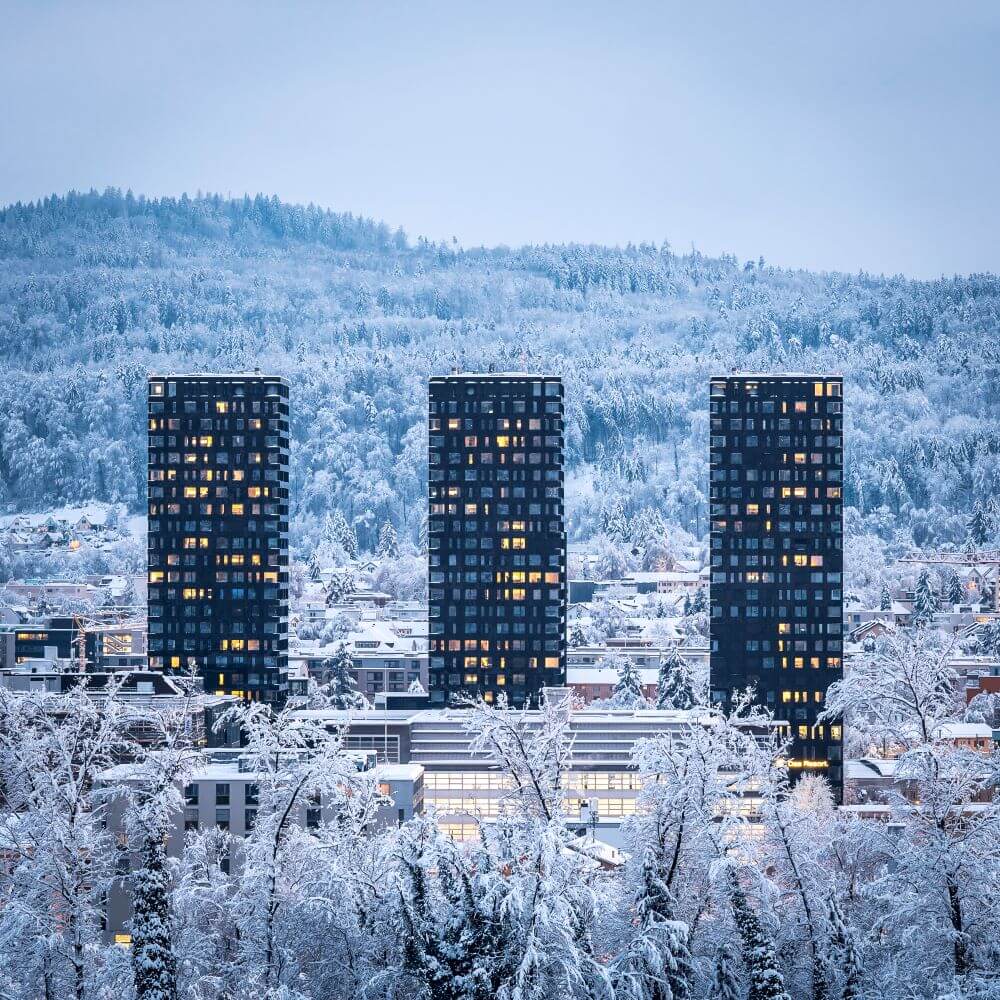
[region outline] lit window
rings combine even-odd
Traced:
[[[128,933],[116,933],[114,936],[114,944],[124,947],[131,947],[132,941],[132,936]]]
[[[228,412],[228,403],[225,401],[217,401],[215,405],[216,407],[216,412],[220,414],[224,414]]]
[[[149,576],[149,583],[158,583],[163,582],[164,576],[164,571],[150,571]]]
[[[231,511],[232,515],[237,516],[244,516],[244,503],[232,503],[231,506]]]
[[[793,459],[796,464],[805,464],[806,460],[806,453],[794,453]]]

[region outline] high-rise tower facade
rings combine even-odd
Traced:
[[[235,694],[249,700],[282,701],[286,686],[288,595],[289,387],[284,379],[259,375],[191,375],[149,376],[148,547],[149,665],[166,670],[198,670],[208,691]]]
[[[513,706],[536,702],[542,687],[565,684],[566,578],[566,545],[564,521],[564,392],[560,378],[529,374],[491,373],[432,377],[429,387],[429,505],[428,538],[430,629],[430,701],[447,704],[455,696],[479,696],[494,702],[502,692]]]
[[[710,384],[711,620],[711,681],[713,701],[728,706],[734,692],[754,683],[760,702],[790,724],[792,745],[788,763],[792,775],[809,772],[825,775],[839,795],[842,787],[842,726],[818,721],[830,683],[842,677],[843,634],[842,476],[843,472],[842,378],[827,375],[785,374],[715,377]]]

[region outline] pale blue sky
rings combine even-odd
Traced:
[[[897,272],[921,276],[1000,269],[1000,114],[1000,3],[895,2],[628,3],[460,2],[195,3],[0,2],[0,203],[68,190],[113,185],[149,194],[264,192],[370,215],[432,238],[457,236],[464,245],[574,240],[613,243],[648,239],[802,267]]]

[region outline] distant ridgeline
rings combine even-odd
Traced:
[[[261,369],[288,377],[292,385],[293,542],[312,545],[328,513],[338,509],[355,525],[361,546],[372,549],[385,521],[416,541],[424,511],[426,452],[426,378],[450,370],[522,369],[560,374],[566,383],[570,537],[586,537],[614,524],[648,522],[651,511],[700,537],[707,528],[708,379],[733,369],[835,371],[845,376],[848,529],[921,545],[961,543],[972,504],[998,496],[1000,433],[1000,282],[994,274],[934,281],[792,271],[651,245],[616,248],[577,245],[462,250],[457,245],[416,240],[368,219],[260,198],[207,197],[149,200],[110,190],[0,209],[0,508],[36,508],[96,498],[142,507],[145,497],[145,377],[147,372]]]

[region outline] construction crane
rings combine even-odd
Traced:
[[[899,559],[901,563],[921,564],[926,565],[969,566],[975,568],[979,566],[989,566],[1000,567],[1000,548],[991,550],[958,552],[954,551],[931,552]],[[993,581],[993,599],[994,611],[1000,612],[1000,571],[999,569]]]

